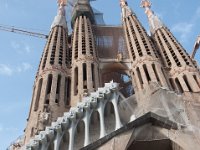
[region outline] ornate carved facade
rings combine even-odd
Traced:
[[[200,74],[198,66],[195,60],[191,58],[169,30],[152,11],[150,2],[147,0],[143,0],[141,4],[145,9],[150,25],[151,35],[148,35],[146,31],[138,19],[135,13],[130,8],[125,0],[120,0],[120,4],[122,12],[122,26],[113,26],[99,25],[96,19],[92,8],[88,0],[78,0],[74,8],[72,15],[71,23],[73,30],[71,35],[68,34],[65,13],[65,1],[60,0],[59,5],[58,14],[55,18],[43,53],[35,81],[31,106],[22,149],[60,150],[67,149],[71,150],[83,148],[84,149],[136,149],[145,150],[149,145],[150,149],[176,150],[189,149],[198,150],[200,138],[200,124],[199,120],[200,106]],[[184,144],[187,142],[191,144]]]

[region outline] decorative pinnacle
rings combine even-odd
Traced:
[[[126,0],[120,0],[120,5],[122,9],[122,18],[125,18],[133,14],[134,14],[131,9],[130,9]]]
[[[57,0],[58,6],[59,6],[58,13],[59,15],[64,16],[65,16],[65,8],[64,7],[66,6],[67,2],[67,0]]]
[[[67,0],[57,0],[58,6],[58,12],[56,17],[55,17],[51,27],[52,28],[56,26],[61,26],[65,28],[66,30],[67,28],[67,26],[65,14],[65,7],[67,3]]]
[[[147,7],[151,8],[152,3],[148,0],[142,0],[141,3],[141,7],[146,8]]]
[[[128,4],[126,0],[120,0],[120,5],[122,8],[126,6],[128,6]]]
[[[151,5],[152,5],[150,1],[151,0],[142,0],[141,3],[141,7],[145,8],[145,12],[148,18],[150,27],[151,33],[154,34],[156,30],[162,27],[164,27],[164,25],[160,20],[154,13],[151,9]]]
[[[57,0],[58,5],[61,6],[66,6],[67,0]]]
[[[151,9],[152,2],[151,4],[150,0],[142,0],[141,3],[141,7],[145,8],[145,12],[149,18],[150,17],[153,15],[153,11]]]

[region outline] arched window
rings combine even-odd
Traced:
[[[76,96],[78,93],[78,67],[76,67],[74,71],[74,77],[75,75],[74,80],[74,95]]]
[[[178,92],[183,93],[184,91],[181,85],[179,80],[178,79],[177,77],[175,80],[175,82],[178,88]]]
[[[49,104],[49,98],[51,91],[52,81],[53,77],[51,73],[50,75],[49,73],[47,83],[46,95],[45,104]]]
[[[189,91],[189,92],[193,92],[191,87],[185,74],[183,77],[183,78],[186,84]]]
[[[86,89],[87,89],[87,67],[86,63],[83,63],[82,67],[83,65],[83,88]]]
[[[70,77],[66,77],[65,80],[65,87],[64,100],[65,105],[69,106],[70,104],[71,95],[70,97],[71,86],[71,78]]]
[[[61,82],[61,75],[58,75],[57,81],[56,94],[56,98],[55,103],[59,103],[60,90]]]
[[[41,94],[41,90],[43,81],[42,77],[39,81],[38,88],[37,87],[37,91],[36,95],[37,93],[36,97],[34,109],[34,111],[37,111],[38,109],[40,96]],[[34,96],[34,95],[33,94],[33,96]]]

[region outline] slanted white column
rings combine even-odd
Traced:
[[[56,137],[54,141],[54,150],[60,150],[60,145],[62,137],[63,136],[62,131],[61,132],[57,132]]]
[[[117,106],[119,98],[119,94],[117,94],[116,91],[113,95],[113,97],[111,101],[114,107],[115,117],[116,122],[115,129],[116,130],[122,127],[122,126],[119,114],[118,106]]]
[[[86,113],[85,111],[85,116],[83,120],[85,124],[85,135],[84,146],[86,146],[90,144],[89,129],[91,115],[91,111],[90,108],[87,108]]]
[[[105,128],[104,117],[104,108],[105,106],[103,102],[99,102],[101,103],[98,105],[100,105],[98,109],[100,120],[100,138],[104,137],[106,134]]]
[[[76,126],[74,121],[72,121],[71,128],[69,130],[69,150],[73,150],[74,146],[75,130]]]

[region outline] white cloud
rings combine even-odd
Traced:
[[[27,63],[23,62],[25,63],[23,63],[19,66],[17,68],[17,72],[22,73],[20,72],[25,72],[31,69],[32,68],[31,64]]]
[[[13,72],[12,68],[7,65],[3,64],[0,64],[0,75],[3,75],[10,76],[14,73]]]
[[[27,54],[31,52],[31,48],[27,43],[23,42],[11,41],[11,46],[15,51],[16,49],[17,53],[22,54],[27,53]]]
[[[20,47],[19,43],[15,42],[17,41],[12,41],[11,44],[12,48],[17,49],[21,48]]]
[[[9,8],[7,1],[5,4],[5,8],[8,9],[8,6]]]
[[[200,7],[198,7],[196,11],[196,16],[199,17],[200,17]]]
[[[180,35],[181,41],[184,41],[182,42],[186,41],[188,36],[189,36],[190,32],[192,32],[192,30],[194,26],[194,24],[192,23],[182,22],[177,24],[176,24],[172,27],[172,31],[175,32],[179,33]]]
[[[9,127],[5,128],[6,133],[7,132],[11,132],[18,131],[18,128],[14,127]]]
[[[29,45],[25,45],[25,49],[26,53],[30,53],[31,51],[31,49]]]
[[[0,126],[0,132],[4,131],[3,130],[3,128],[1,124]]]
[[[8,65],[4,64],[0,64],[0,75],[8,76],[12,76],[14,72],[15,73],[20,73],[25,72],[31,69],[32,69],[32,65],[26,62],[22,63],[16,67],[17,66],[11,67]]]
[[[5,9],[8,9],[9,8],[8,1],[9,0],[5,0],[1,3],[5,3],[4,4]]]
[[[175,32],[179,33],[180,34],[180,38],[182,42],[187,42],[190,37],[194,27],[195,27],[196,23],[199,19],[200,17],[200,7],[198,7],[195,12],[194,15],[192,15],[191,19],[186,22],[180,22],[176,24],[172,27],[172,31]]]
[[[0,132],[11,132],[18,131],[18,128],[14,127],[3,127],[1,124],[0,126]]]

